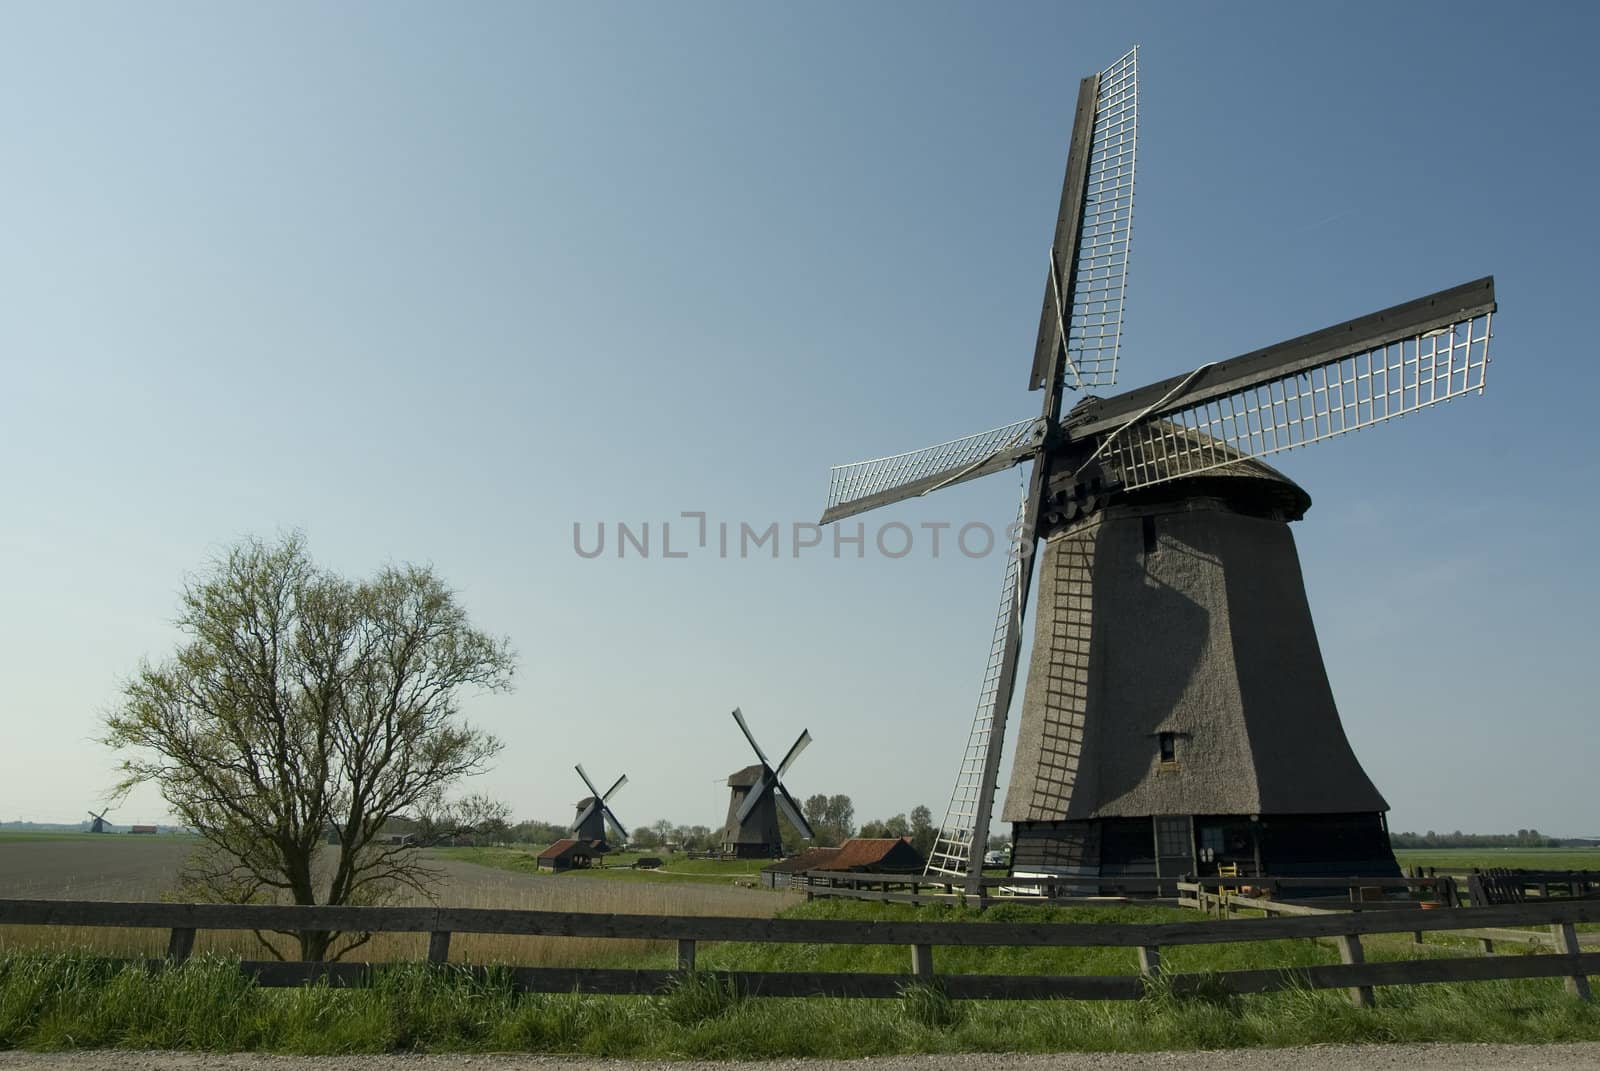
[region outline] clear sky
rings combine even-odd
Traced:
[[[831,464],[918,447],[1035,414],[1025,384],[1078,79],[1142,44],[1140,169],[1121,381],[1129,387],[1493,272],[1501,304],[1488,393],[1276,459],[1316,500],[1296,533],[1325,658],[1349,735],[1401,828],[1600,832],[1594,799],[1596,439],[1585,421],[1600,383],[1594,339],[1599,15],[1588,5],[309,5],[34,3],[0,11],[0,717],[0,819],[77,820],[114,780],[96,725],[139,658],[170,652],[181,579],[239,536],[303,528],[320,561],[355,575],[392,560],[433,562],[486,629],[509,635],[523,656],[515,694],[470,700],[470,715],[507,742],[499,767],[479,782],[526,816],[570,818],[580,760],[597,779],[632,778],[614,804],[623,821],[721,822],[727,774],[752,759],[726,712],[740,704],[770,753],[808,726],[816,740],[789,778],[795,793],[846,792],[864,819],[927,804],[942,815],[983,669],[1003,562],[949,554],[833,559],[831,549],[723,560],[711,549],[663,560],[659,524],[689,510],[738,526],[815,520]],[[900,508],[880,520],[1008,523],[1021,477],[1012,471]],[[604,522],[652,523],[652,557],[581,559],[572,536]],[[122,822],[164,819],[160,798],[145,792],[112,816]]]

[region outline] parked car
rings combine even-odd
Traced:
[[[983,862],[985,867],[999,867],[1007,865],[1006,852],[1002,851],[990,851],[985,854]]]

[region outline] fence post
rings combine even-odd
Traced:
[[[1488,938],[1480,938],[1479,942],[1481,951],[1486,955],[1494,955],[1494,944],[1492,939]]]
[[[1364,954],[1359,935],[1341,935],[1336,937],[1341,963],[1355,965],[1364,964]],[[1348,993],[1353,1004],[1359,1007],[1368,1008],[1375,1006],[1374,995],[1372,986],[1351,986]]]
[[[1137,947],[1140,974],[1147,981],[1159,975],[1161,966],[1161,954],[1159,946],[1151,945]]]
[[[447,962],[452,935],[450,931],[432,931],[429,936],[427,956],[427,962],[434,964],[442,964]]]
[[[187,960],[192,953],[197,931],[193,928],[173,928],[170,933],[167,954],[167,958],[177,963],[181,963]]]
[[[1575,956],[1580,952],[1573,923],[1552,923],[1551,928],[1552,940],[1557,954]],[[1587,977],[1581,973],[1565,977],[1565,987],[1567,992],[1586,1001],[1593,999]]]
[[[933,974],[933,964],[932,945],[916,944],[911,946],[912,956],[912,974],[920,979],[930,979]]]
[[[678,939],[677,944],[677,963],[679,971],[695,971],[696,955],[696,941],[692,939]]]

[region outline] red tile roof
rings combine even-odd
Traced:
[[[837,870],[868,869],[883,864],[889,855],[904,847],[910,848],[910,838],[852,838],[839,848],[835,856],[814,869],[827,870]]]
[[[815,847],[799,854],[773,863],[762,869],[767,872],[788,873],[799,873],[819,868],[839,854],[840,849],[831,847]]]
[[[553,860],[561,857],[571,851],[582,848],[594,852],[600,842],[592,841],[580,841],[568,838],[556,841],[541,852],[537,858],[541,861]]]

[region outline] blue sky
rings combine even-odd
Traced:
[[[508,747],[481,785],[529,816],[565,817],[581,789],[569,766],[632,779],[615,804],[624,821],[720,822],[727,773],[751,760],[726,711],[740,704],[770,752],[808,726],[816,740],[790,778],[795,793],[849,792],[861,818],[945,803],[975,701],[1000,581],[999,558],[792,555],[584,560],[573,552],[573,524],[660,523],[688,510],[761,527],[816,519],[831,464],[917,447],[1032,415],[1025,383],[1077,80],[1141,44],[1139,180],[1121,381],[1130,387],[1491,272],[1502,304],[1487,394],[1277,459],[1316,501],[1295,533],[1334,691],[1358,755],[1391,802],[1394,827],[1596,832],[1592,744],[1597,448],[1581,416],[1600,383],[1590,331],[1597,227],[1593,9],[1467,5],[860,6],[216,5],[10,5],[0,17],[0,456],[3,460],[0,819],[75,820],[114,780],[95,725],[140,657],[167,653],[181,578],[238,537],[301,528],[328,566],[360,574],[388,561],[433,562],[485,628],[509,635],[523,656],[518,691],[467,705]],[[1008,523],[1021,477],[1013,471],[897,509],[887,520]],[[164,817],[159,797],[144,792],[117,813],[124,822]]]

